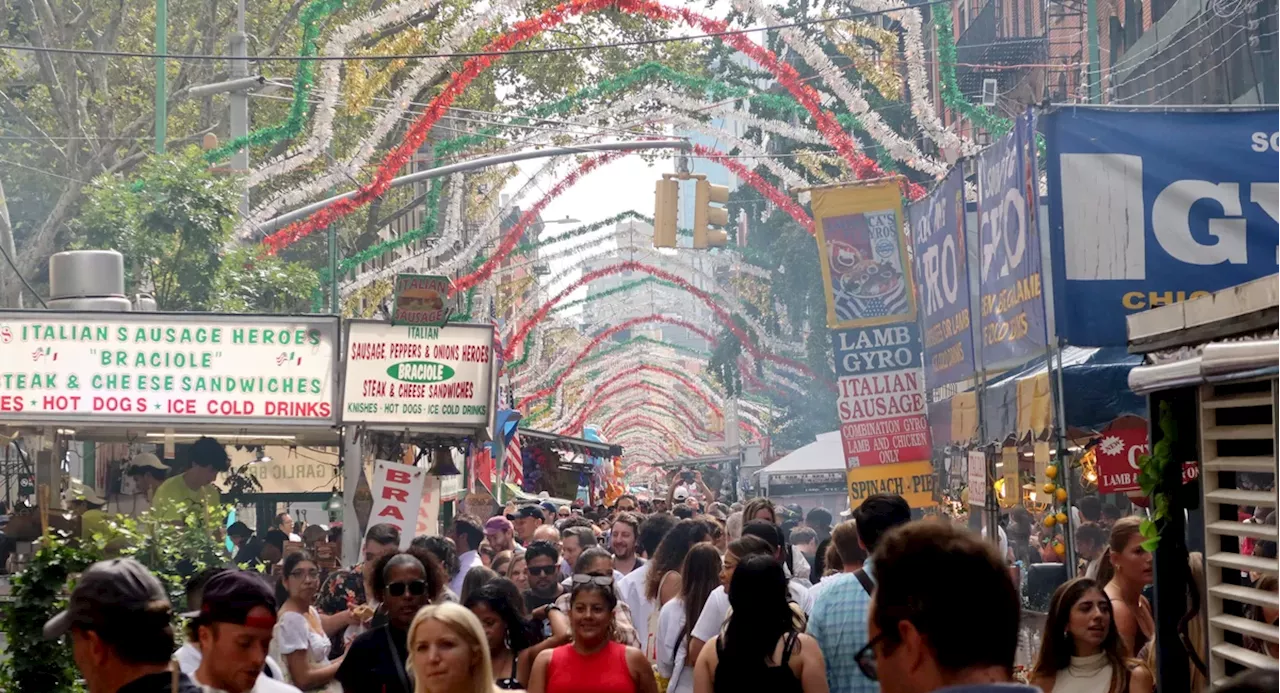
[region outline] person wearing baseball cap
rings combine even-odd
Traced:
[[[228,570],[216,574],[205,584],[199,610],[183,615],[192,620],[189,627],[198,639],[202,658],[194,676],[195,682],[209,690],[227,693],[299,693],[297,688],[263,674],[276,622],[276,600],[261,576],[248,571]]]
[[[524,548],[514,542],[514,528],[511,520],[501,515],[497,515],[490,518],[485,522],[484,529],[485,539],[495,552],[511,551],[518,555],[524,553]]]
[[[157,490],[167,477],[170,468],[151,452],[143,452],[134,456],[128,464],[126,473],[132,479],[137,491],[129,495],[123,495],[111,503],[111,512],[131,516],[135,516],[151,508],[153,498]]]
[[[200,688],[170,662],[176,641],[171,623],[171,604],[160,581],[134,559],[124,558],[97,562],[82,573],[71,594],[67,608],[45,623],[42,634],[49,640],[70,636],[74,660],[86,683],[88,693],[201,693]]]
[[[514,514],[513,522],[517,538],[521,544],[526,546],[534,540],[534,533],[536,529],[544,524],[543,510],[539,505],[531,504],[518,507]]]

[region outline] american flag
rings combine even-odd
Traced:
[[[523,488],[524,479],[522,453],[520,438],[517,428],[512,434],[506,446],[504,463],[506,480]]]
[[[835,295],[835,307],[837,318],[844,320],[853,320],[900,315],[905,315],[908,311],[908,297],[905,290],[905,283],[899,281],[897,287],[886,295],[877,297],[865,297],[837,291]]]

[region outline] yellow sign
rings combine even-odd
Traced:
[[[811,199],[825,296],[827,301],[827,325],[833,329],[846,329],[914,321],[916,316],[914,286],[904,230],[901,198],[896,178],[877,184],[818,188],[813,190]]]
[[[935,480],[933,467],[930,461],[913,462],[856,467],[847,471],[847,479],[850,507],[855,509],[869,496],[879,493],[895,494],[903,497],[912,508],[921,508],[932,507],[936,505],[933,493]]]

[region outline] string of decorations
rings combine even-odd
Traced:
[[[903,99],[903,81],[899,72],[897,57],[898,35],[891,30],[862,21],[832,22],[825,25],[826,34],[840,52],[850,59],[859,75],[876,89],[884,98],[896,101]],[[874,48],[865,44],[873,44]]]
[[[367,63],[359,62],[347,67],[344,89],[345,116],[357,116],[372,106],[374,94],[389,84],[397,72],[407,66],[408,59],[398,58],[389,61],[382,67],[376,68],[372,75],[369,74],[371,66]],[[413,53],[426,43],[427,31],[423,26],[409,28],[400,33],[385,38],[367,50],[359,52],[363,55],[401,55]]]
[[[933,18],[937,25],[937,38],[938,70],[941,83],[941,96],[946,107],[973,122],[975,126],[997,136],[1003,135],[1012,129],[1013,120],[993,114],[983,107],[972,103],[965,97],[959,88],[955,73],[956,55],[951,10],[947,3],[932,6]]]
[[[274,125],[257,129],[245,135],[232,139],[226,143],[207,152],[204,159],[212,163],[227,159],[243,148],[267,146],[296,137],[302,130],[307,115],[307,103],[314,81],[314,62],[307,60],[297,61],[297,68],[293,82],[294,97],[285,120]],[[345,6],[345,0],[313,0],[299,13],[299,21],[302,31],[300,57],[315,57],[321,22],[332,14]]]
[[[687,8],[669,8],[648,0],[572,0],[549,9],[539,16],[516,23],[512,30],[496,37],[483,48],[483,53],[469,59],[408,129],[403,140],[390,151],[378,167],[371,181],[363,185],[350,197],[338,200],[270,235],[264,241],[266,252],[274,253],[356,211],[381,195],[389,188],[392,180],[422,145],[431,129],[468,85],[491,66],[498,56],[526,40],[560,24],[570,17],[608,7],[657,20],[680,21],[708,33],[719,33],[729,29],[724,22],[706,17]],[[832,114],[823,109],[817,92],[802,81],[795,70],[743,34],[726,34],[723,40],[776,75],[780,84],[794,95],[811,114],[817,127],[849,163],[859,178],[879,177],[883,173],[876,162],[861,154],[849,135],[842,130]],[[908,195],[914,200],[923,195],[923,189]]]

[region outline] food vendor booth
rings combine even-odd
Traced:
[[[340,419],[343,426],[344,486],[357,491],[343,495],[343,556],[347,565],[356,563],[363,535],[371,524],[390,523],[401,527],[404,546],[416,535],[440,533],[442,516],[446,519],[458,510],[445,506],[442,495],[457,494],[457,479],[445,480],[465,473],[482,445],[496,437],[497,379],[493,326],[480,324],[398,324],[386,321],[354,320],[346,322]],[[488,493],[477,493],[472,479],[463,475],[467,507],[473,512],[486,512],[494,503]]]
[[[0,430],[33,480],[34,500],[56,517],[60,491],[70,475],[107,500],[109,509],[120,508],[122,468],[118,461],[151,451],[169,467],[169,476],[182,472],[188,464],[184,446],[203,436],[211,436],[245,459],[242,469],[263,460],[267,446],[282,450],[332,447],[337,445],[338,319],[333,316],[35,310],[0,312]],[[327,497],[336,489],[331,471],[317,493]],[[21,520],[5,529],[12,539],[21,533]]]

